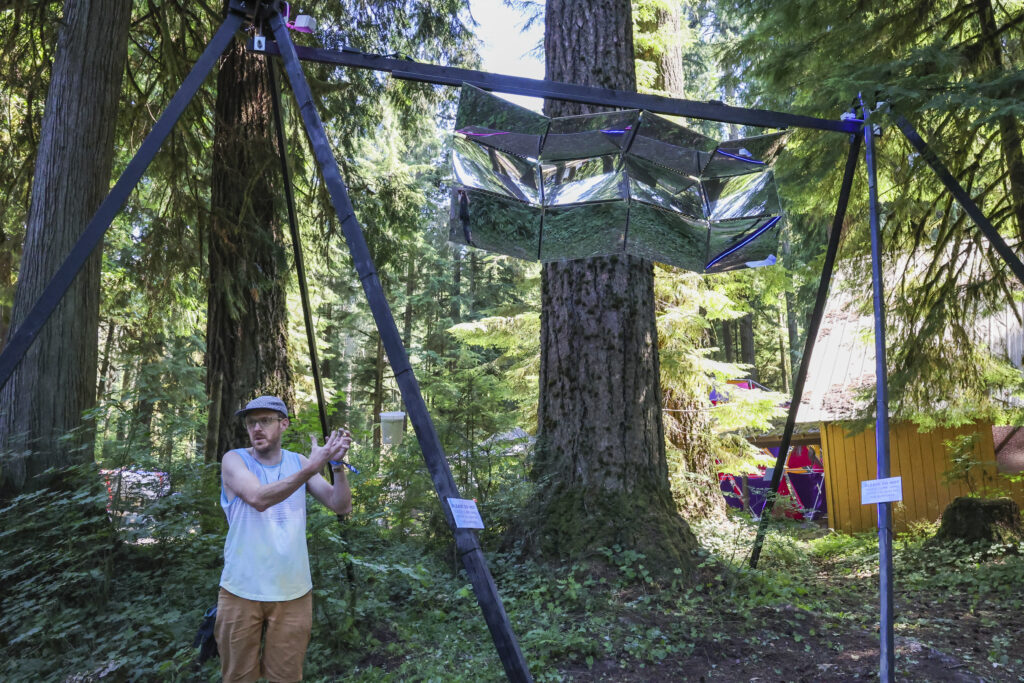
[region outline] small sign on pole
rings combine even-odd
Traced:
[[[451,511],[457,528],[466,529],[481,529],[485,528],[478,509],[474,500],[466,499],[448,498],[447,501]]]
[[[863,505],[902,501],[902,477],[892,477],[888,478],[871,480],[866,480],[861,482],[861,496]]]

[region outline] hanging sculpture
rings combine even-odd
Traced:
[[[709,273],[775,264],[781,210],[771,166],[783,145],[786,132],[719,142],[655,114],[636,109],[551,119],[464,83],[457,114],[453,156],[454,182],[450,222],[451,241],[523,259],[547,261],[626,253],[698,272]]]

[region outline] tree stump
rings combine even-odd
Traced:
[[[989,544],[1002,543],[1014,543],[1022,540],[1022,531],[1020,521],[1020,509],[1017,503],[1007,498],[989,499],[958,497],[946,507],[942,515],[940,528],[932,540],[933,543],[947,542],[953,540],[960,540],[968,544],[985,543]]]

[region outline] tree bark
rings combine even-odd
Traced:
[[[263,394],[278,395],[293,410],[291,373],[287,352],[287,314],[285,289],[289,276],[283,239],[281,211],[277,211],[275,199],[280,193],[281,181],[274,141],[266,68],[269,60],[249,54],[237,38],[221,60],[217,81],[210,223],[207,231],[209,268],[206,370],[207,395],[211,401],[206,440],[206,462],[218,462],[227,450],[249,443],[243,425],[234,413],[250,399]]]
[[[109,321],[107,325],[107,333],[105,339],[101,363],[98,375],[98,380],[96,396],[97,403],[101,402],[104,398],[106,393],[106,388],[111,358],[112,347],[116,329],[116,326],[113,321]]]
[[[380,422],[380,414],[383,409],[384,376],[386,364],[383,344],[381,336],[377,334],[375,358],[373,402],[372,406],[373,416],[373,449],[375,453],[380,453],[382,446],[382,428]]]
[[[461,276],[463,257],[460,250],[456,250],[454,257],[454,264],[452,284],[452,290],[450,302],[450,312],[451,324],[456,324],[461,322]]]
[[[631,256],[613,256],[546,264],[542,271],[541,354],[538,446],[533,472],[538,484],[536,511],[540,512],[533,538],[544,555],[590,556],[599,548],[617,545],[646,553],[648,566],[691,568],[696,542],[687,524],[675,511],[669,484],[664,442],[651,263]],[[549,0],[546,6],[546,78],[553,80],[635,91],[630,3],[626,0]],[[579,105],[548,100],[545,111],[554,117],[588,112]]]
[[[131,3],[126,0],[67,0],[46,102],[16,294],[11,315],[11,329],[18,328],[82,232],[109,189],[118,103],[125,62]],[[0,498],[47,484],[39,475],[48,468],[93,460],[93,430],[83,427],[82,412],[95,405],[101,250],[96,249],[0,394],[0,450],[7,449],[16,454],[1,466]],[[70,442],[60,437],[73,433]]]
[[[800,344],[796,305],[796,298],[792,290],[787,290],[785,294],[786,322],[788,335],[790,366],[789,379],[791,382],[802,358],[802,348]],[[782,242],[784,265],[787,269],[792,270],[792,256],[790,240],[786,238]]]
[[[750,365],[749,377],[755,382],[759,380],[756,364],[756,355],[754,343],[753,314],[749,313],[739,319],[740,335],[741,357],[741,362]]]
[[[780,367],[781,391],[785,393],[789,391],[790,371],[788,366],[787,357],[786,344],[782,330],[783,324],[781,310],[779,316],[779,357]]]

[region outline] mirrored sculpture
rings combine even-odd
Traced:
[[[783,145],[786,132],[719,142],[650,112],[631,110],[550,119],[464,83],[457,115],[453,154],[454,177],[450,221],[451,241],[524,259],[547,261],[625,253],[699,272],[720,272],[775,263],[781,210],[771,166]]]

